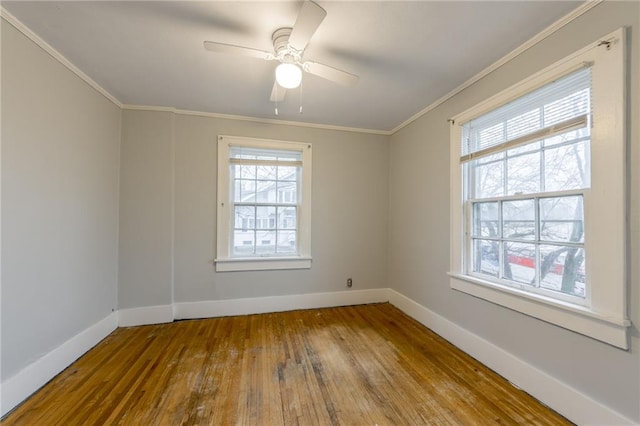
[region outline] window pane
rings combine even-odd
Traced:
[[[257,197],[256,201],[262,203],[276,203],[276,181],[257,181]]]
[[[278,239],[277,248],[277,253],[294,253],[297,251],[296,244],[296,231],[278,231],[277,234]]]
[[[277,179],[283,181],[296,181],[297,179],[297,167],[279,166],[277,172]]]
[[[248,179],[255,179],[256,177],[256,166],[254,165],[235,165],[235,177],[237,178]]]
[[[496,277],[498,276],[499,268],[499,247],[500,243],[496,241],[484,240],[473,240],[473,271],[476,272]]]
[[[539,150],[541,146],[541,141],[537,141],[537,142],[530,143],[525,145],[508,150],[507,154],[511,157],[514,156],[525,153]]]
[[[554,241],[584,242],[584,224],[583,201],[582,196],[569,196],[567,197],[545,198],[540,199],[541,240]]]
[[[535,193],[540,191],[540,152],[511,158],[507,159],[507,195]]]
[[[585,286],[585,256],[583,248],[551,245],[541,245],[540,248],[541,257],[540,286],[547,289],[585,298],[586,293]]]
[[[251,206],[235,206],[235,216],[234,229],[250,229],[254,227],[255,221],[255,207]]]
[[[525,284],[533,285],[535,281],[536,260],[535,245],[531,244],[511,242],[504,242],[504,267],[503,276],[505,279],[514,281]]]
[[[297,203],[297,187],[296,182],[278,182],[278,203]]]
[[[585,188],[589,186],[590,179],[586,151],[588,146],[588,142],[585,141],[545,150],[545,191],[558,191]]]
[[[276,207],[270,206],[259,206],[256,213],[257,222],[256,229],[275,229]]]
[[[497,162],[485,164],[479,164],[474,162],[473,168],[475,172],[475,198],[483,198],[500,196],[504,196],[504,161],[498,161]]]
[[[502,203],[503,227],[503,237],[510,239],[524,239],[531,240],[535,239],[535,202],[532,198],[527,200],[505,201]]]
[[[297,222],[296,207],[278,207],[277,212],[278,210],[278,229],[284,229],[295,230],[297,226]]]
[[[474,224],[473,235],[477,237],[492,237],[497,238],[500,236],[499,227],[498,206],[498,202],[486,202],[484,203],[474,203],[473,210],[473,222]]]
[[[255,232],[252,230],[247,231],[241,230],[235,230],[233,234],[233,254],[239,256],[249,256],[254,254],[255,250]]]
[[[276,246],[276,231],[275,230],[271,231],[256,231],[256,254],[274,254]]]
[[[275,180],[277,176],[277,168],[276,166],[272,166],[258,165],[256,173],[257,179],[268,180]]]
[[[245,180],[239,179],[235,181],[234,196],[234,202],[255,202],[255,192],[256,186],[254,180]]]
[[[545,139],[544,143],[545,147],[547,147],[563,143],[570,142],[570,141],[589,136],[591,130],[587,127],[583,128],[569,131],[568,132],[553,136],[549,138]]]
[[[233,254],[239,256],[268,255],[278,253],[297,253],[297,209],[299,166],[261,165],[236,165],[232,166],[233,178],[233,200],[237,203],[245,203],[274,204],[270,205],[236,206],[234,215]],[[274,161],[278,155],[264,150],[264,152],[243,152],[240,156]],[[289,156],[285,153],[283,158],[293,161],[299,160],[298,156]],[[277,203],[294,204],[294,206],[278,207]]]
[[[482,164],[492,162],[503,159],[504,157],[504,152],[498,152],[498,153],[485,156],[481,157],[476,160],[476,164]]]

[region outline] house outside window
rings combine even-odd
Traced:
[[[310,268],[310,251],[311,144],[225,136],[220,136],[218,142],[218,255],[216,262],[216,271]]]
[[[451,233],[451,287],[623,348],[628,347],[627,336],[625,256],[626,251],[625,190],[624,33],[621,29],[463,113],[453,118],[451,137],[451,209],[453,213]]]

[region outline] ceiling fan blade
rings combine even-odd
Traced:
[[[270,101],[273,102],[281,102],[285,99],[286,89],[278,85],[278,83],[274,81],[274,83],[271,94]]]
[[[204,41],[204,49],[217,53],[234,54],[252,57],[267,60],[271,60],[275,59],[273,53],[256,49],[246,47],[215,42],[209,41]]]
[[[353,86],[359,81],[359,76],[319,63],[308,61],[303,64],[303,69],[310,73],[334,82],[347,86]]]
[[[305,49],[311,38],[327,14],[325,10],[314,2],[307,0],[303,4],[288,40],[290,45],[297,50],[301,51]]]

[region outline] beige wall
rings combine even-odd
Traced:
[[[639,87],[640,75],[640,2],[606,2],[598,6],[392,136],[390,158],[389,284],[395,289],[459,325],[635,421],[640,423],[640,335],[637,326],[640,322],[640,129]],[[449,126],[446,120],[466,109],[622,26],[628,26],[630,46],[630,195],[630,301],[630,316],[635,325],[631,329],[631,350],[627,352],[580,335],[450,289],[447,273],[449,266]],[[423,190],[416,191],[413,182],[425,182]]]
[[[3,20],[1,45],[2,63],[2,164],[2,285],[1,292],[2,376],[4,380],[117,309],[116,290],[117,276],[118,180],[121,110],[93,89]]]
[[[354,289],[386,288],[388,165],[388,137],[377,135],[167,113],[129,110],[123,112],[122,180],[119,299],[121,308],[160,305],[174,302],[185,302],[336,291],[346,290],[346,278],[354,278]],[[312,235],[312,268],[308,270],[216,273],[214,269],[216,212],[217,138],[219,134],[308,142],[313,144]]]
[[[119,309],[159,305],[169,305],[172,301],[172,224],[173,192],[173,114],[161,112],[122,111],[122,137],[120,179],[120,201],[118,301]]]
[[[446,273],[449,266],[449,118],[622,25],[630,26],[631,89],[630,180],[630,314],[635,324],[640,323],[640,115],[639,2],[607,2],[594,9],[391,137],[367,134],[146,111],[120,110],[6,23],[2,24],[2,307],[2,379],[6,378],[117,309],[164,305],[172,303],[348,290],[344,280],[354,278],[354,289],[391,287],[472,332],[639,423],[640,377],[640,332],[632,328],[631,352],[622,351],[585,337],[451,290]],[[216,136],[222,134],[300,141],[313,143],[312,264],[311,270],[216,273],[212,261],[215,256]]]

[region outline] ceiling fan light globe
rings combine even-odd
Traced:
[[[276,67],[275,74],[277,83],[282,87],[287,89],[291,89],[296,88],[300,85],[302,77],[302,73],[301,69],[297,65],[290,63],[281,63]]]

